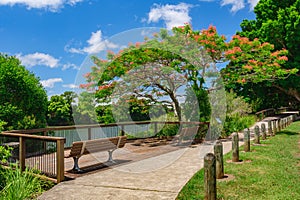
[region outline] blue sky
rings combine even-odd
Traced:
[[[0,52],[5,54],[17,56],[25,67],[39,77],[49,96],[60,94],[67,90],[72,90],[77,87],[76,78],[85,59],[91,54],[96,54],[108,48],[115,48],[117,44],[116,40],[112,43],[111,39],[129,30],[140,28],[154,27],[171,29],[171,27],[181,25],[186,22],[190,22],[195,30],[205,29],[210,25],[216,26],[219,34],[223,34],[229,39],[240,29],[239,25],[243,19],[254,19],[253,7],[257,4],[258,0],[198,0],[180,1],[130,0],[126,1],[122,0],[0,0]]]

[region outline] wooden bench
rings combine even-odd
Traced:
[[[112,154],[116,149],[124,147],[126,142],[127,137],[125,136],[121,136],[117,137],[109,138],[104,138],[92,140],[82,141],[73,142],[69,155],[65,155],[65,158],[68,158],[73,157],[74,162],[74,166],[72,170],[78,172],[82,170],[79,167],[78,162],[79,158],[83,155],[104,151],[108,151],[109,155],[108,162],[114,162],[112,156]]]
[[[178,141],[178,144],[182,144],[182,142],[188,140],[192,142],[195,138],[196,134],[197,134],[200,127],[198,126],[192,126],[194,127],[190,127],[182,128],[179,134],[175,136],[175,140]]]

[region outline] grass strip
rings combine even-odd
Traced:
[[[235,178],[229,181],[217,181],[217,198],[221,200],[223,199],[230,200],[238,199],[257,200],[261,199],[266,200],[275,200],[300,199],[300,121],[298,121],[293,123],[274,137],[269,137],[266,141],[261,141],[262,145],[258,146],[251,146],[251,152],[242,152],[243,147],[240,148],[240,159],[252,162],[245,162],[241,164],[227,163],[226,161],[231,159],[231,153],[226,154],[224,157],[224,164],[225,174],[232,174]],[[190,181],[186,184],[177,197],[178,200],[204,199],[204,173],[203,169],[194,175]]]

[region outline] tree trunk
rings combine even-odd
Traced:
[[[283,92],[288,95],[293,97],[298,101],[300,102],[300,93],[297,89],[291,88],[289,88],[287,89],[275,84],[273,84],[273,86],[282,92]]]
[[[177,99],[174,95],[175,94],[170,94],[170,96],[173,102],[174,111],[177,116],[179,121],[182,121],[181,110],[181,108],[179,103]]]

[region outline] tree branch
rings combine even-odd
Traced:
[[[282,92],[288,95],[293,96],[296,100],[300,102],[300,93],[297,89],[291,88],[286,89],[278,85],[274,84],[273,85],[273,86]]]

